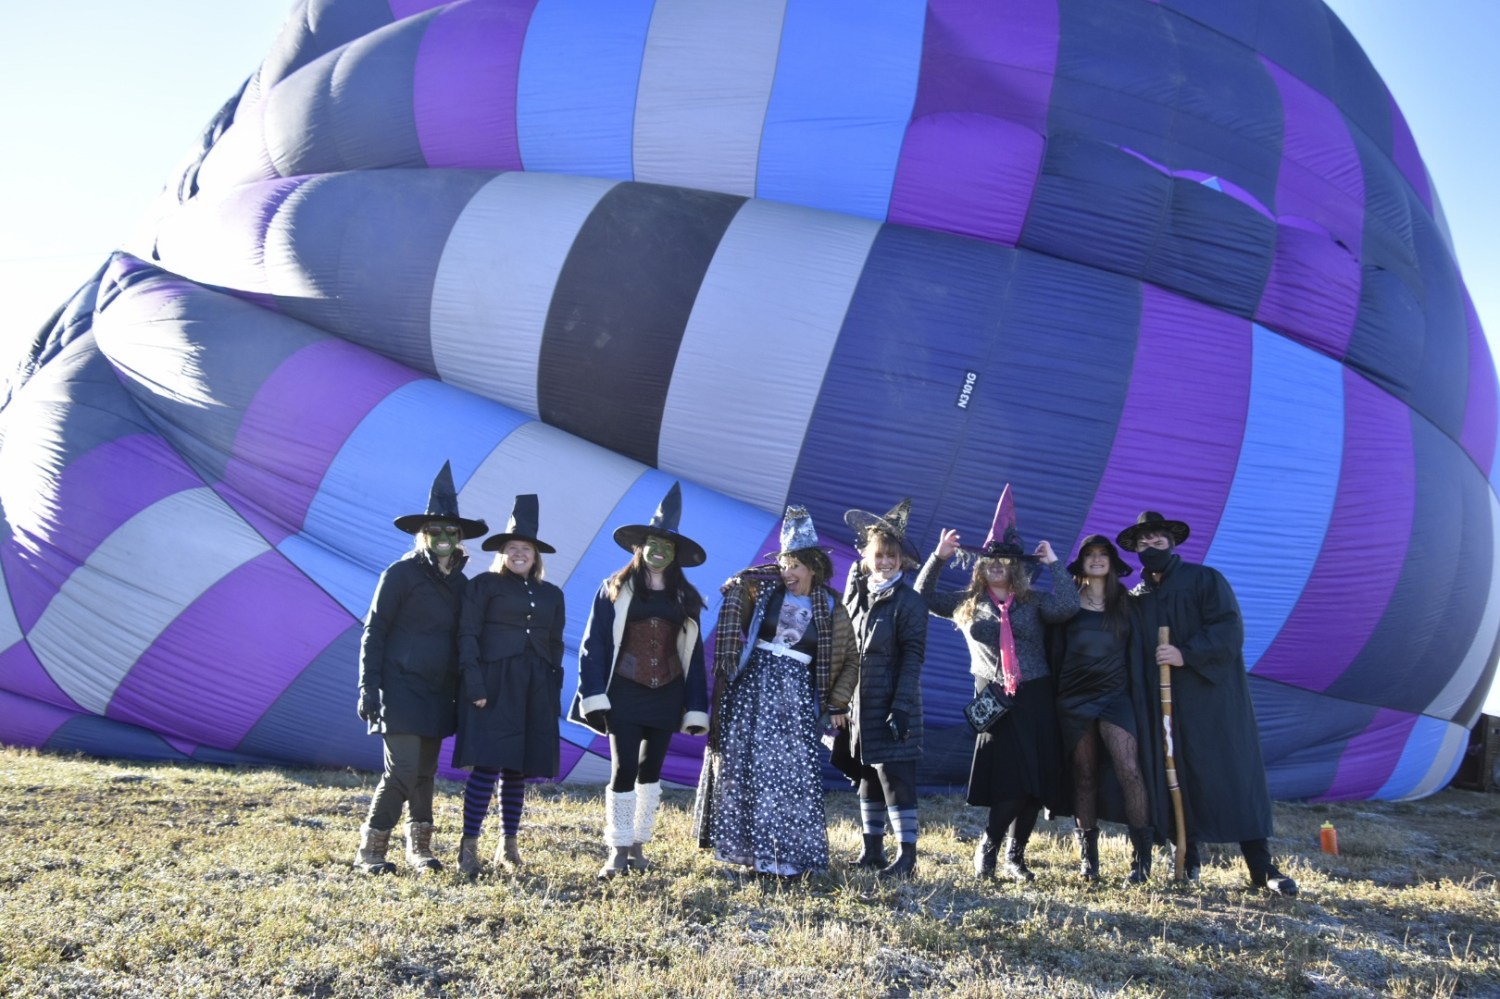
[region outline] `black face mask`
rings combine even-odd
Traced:
[[[1161,549],[1150,547],[1143,547],[1136,552],[1146,572],[1159,573],[1167,567],[1174,552],[1174,548]]]

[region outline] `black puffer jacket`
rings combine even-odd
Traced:
[[[904,580],[870,600],[867,591],[866,578],[856,563],[852,568],[842,601],[854,626],[856,643],[860,651],[858,683],[852,703],[852,741],[861,762],[868,766],[920,758],[922,754],[923,714],[920,683],[929,619],[925,602]],[[894,741],[885,722],[892,709],[906,712],[909,720],[908,738],[902,742]]]
[[[365,701],[371,692],[379,692],[380,716],[367,719],[370,732],[444,738],[456,730],[456,702],[459,685],[457,629],[460,608],[467,581],[461,570],[466,557],[455,555],[453,570],[444,576],[425,553],[412,552],[388,567],[379,579],[364,626],[359,665],[360,697]]]

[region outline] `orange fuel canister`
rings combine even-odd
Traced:
[[[1330,821],[1325,821],[1322,825],[1320,831],[1321,848],[1322,852],[1335,855],[1339,854],[1337,830]]]

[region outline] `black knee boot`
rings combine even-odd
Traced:
[[[1099,829],[1095,827],[1086,829],[1075,827],[1074,832],[1079,849],[1080,861],[1079,874],[1084,881],[1093,882],[1099,880],[1099,866],[1098,845]]]
[[[1132,827],[1128,830],[1132,849],[1132,861],[1130,873],[1127,880],[1129,884],[1143,884],[1147,882],[1151,873],[1154,830],[1151,826]]]

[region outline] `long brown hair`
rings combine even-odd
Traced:
[[[980,558],[975,562],[970,582],[953,616],[953,621],[966,628],[972,622],[980,605],[988,600],[988,586],[985,568],[989,563],[1000,561],[1006,565],[1009,588],[1017,603],[1028,602],[1031,597],[1030,576],[1021,560],[1012,558]]]
[[[686,577],[679,563],[675,559],[662,572],[666,591],[679,602],[688,616],[695,620],[699,618],[705,603],[700,593]],[[633,591],[641,594],[649,585],[649,569],[644,562],[643,553],[644,545],[634,547],[632,557],[626,565],[605,580],[605,590],[611,601],[616,601],[626,580],[633,580]]]

